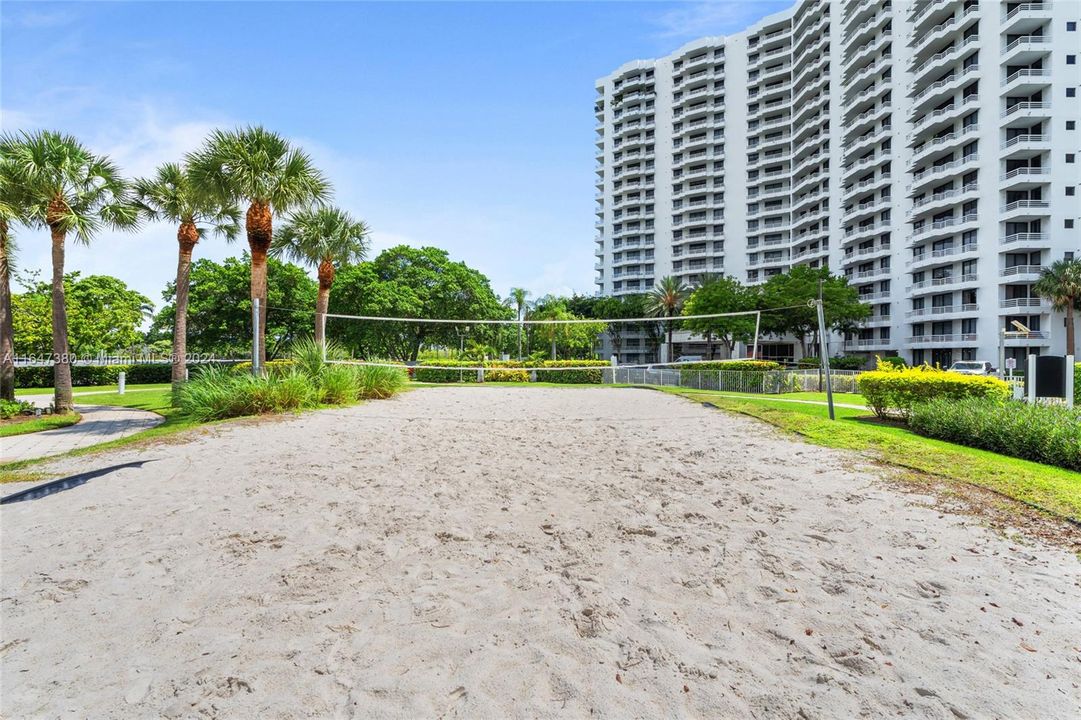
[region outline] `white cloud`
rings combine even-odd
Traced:
[[[784,8],[791,3],[756,0],[746,0],[739,2],[728,0],[709,0],[684,5],[667,11],[655,17],[654,22],[659,28],[658,36],[662,38],[690,38],[708,35],[723,35],[740,31],[764,16]]]

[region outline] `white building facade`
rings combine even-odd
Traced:
[[[874,312],[860,332],[832,342],[832,352],[899,355],[911,362],[949,363],[964,359],[998,360],[1002,332],[1016,320],[1032,331],[1030,337],[1005,339],[1007,357],[1064,352],[1064,317],[1030,289],[1044,266],[1081,253],[1081,1],[1061,0],[1028,3],[964,0],[897,2],[806,0],[736,35],[700,39],[661,59],[629,62],[596,83],[596,284],[599,295],[646,293],[663,275],[676,275],[692,286],[703,272],[724,273],[752,285],[797,265],[824,266],[847,277]],[[621,362],[647,362],[656,359],[644,338],[627,335],[620,353]],[[766,354],[782,358],[798,356],[798,342],[765,344]],[[683,352],[700,352],[702,345],[683,334]]]

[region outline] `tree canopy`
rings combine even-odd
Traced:
[[[338,275],[330,302],[330,313],[390,317],[485,319],[513,319],[516,312],[504,305],[492,290],[488,278],[461,262],[452,261],[446,251],[431,247],[417,248],[398,246],[384,251],[372,261],[345,268]],[[469,340],[505,347],[508,333],[491,326],[472,326],[468,328],[451,324],[372,322],[328,318],[327,337],[343,344],[358,356],[415,361],[424,346],[459,347],[466,332]]]
[[[78,356],[87,356],[128,352],[138,348],[143,342],[142,324],[152,311],[151,300],[130,288],[118,278],[102,275],[81,276],[79,272],[65,274],[64,282],[68,308],[68,333],[71,352]],[[49,355],[52,349],[51,285],[32,276],[21,281],[26,291],[12,296],[15,355]]]
[[[817,310],[807,302],[818,298],[821,281],[825,322],[828,329],[843,333],[855,331],[871,313],[871,306],[860,302],[857,290],[844,277],[831,275],[828,268],[813,268],[806,266],[797,266],[787,272],[770,277],[759,289],[759,305],[761,309],[786,308],[782,311],[763,312],[761,332],[781,335],[790,333],[800,339],[806,355],[808,338],[817,338]]]
[[[695,289],[683,307],[683,315],[700,315],[741,312],[757,309],[758,297],[754,289],[744,286],[736,278],[720,275],[712,277]],[[731,351],[737,341],[752,341],[756,322],[754,315],[688,320],[684,322],[683,327],[691,331],[707,336],[715,336]]]
[[[242,258],[228,258],[220,263],[205,259],[196,260],[191,266],[189,315],[187,331],[189,352],[212,354],[221,357],[247,357],[251,351],[252,325],[252,306],[249,289],[249,258],[246,252]],[[281,355],[292,341],[311,334],[316,283],[298,266],[270,258],[268,269],[268,297],[267,354],[269,359]],[[171,334],[174,312],[175,284],[170,282],[163,294],[166,304],[155,318],[150,335],[151,341]]]

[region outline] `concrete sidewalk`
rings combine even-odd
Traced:
[[[156,413],[124,407],[92,405],[75,405],[82,418],[79,423],[67,427],[22,435],[0,438],[0,462],[11,462],[54,455],[124,437],[153,427],[164,422],[164,418]],[[47,405],[52,400],[52,396],[28,396],[19,399],[41,404],[42,397]]]

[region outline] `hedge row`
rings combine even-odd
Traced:
[[[865,369],[868,363],[867,358],[858,356],[839,356],[830,358],[830,365],[831,369],[840,370],[861,370]],[[804,357],[798,361],[797,366],[801,368],[819,368],[821,363],[819,358],[815,357]]]
[[[907,418],[915,406],[933,400],[942,399],[955,401],[971,398],[984,398],[992,402],[1003,403],[1011,396],[1009,383],[994,377],[965,375],[933,368],[927,365],[911,368],[896,368],[881,364],[878,370],[860,374],[858,378],[859,391],[865,398],[870,409],[878,416],[883,417],[898,414]]]
[[[601,384],[603,380],[603,368],[610,367],[610,363],[602,360],[563,360],[559,361],[546,361],[541,365],[545,368],[583,368],[574,370],[538,370],[535,375],[538,382],[573,384]]]
[[[989,398],[969,398],[963,399],[939,398],[913,407],[908,421],[909,427],[922,435],[1050,465],[1081,471],[1081,409],[1068,410],[1064,405],[1048,405],[1011,401],[1003,403]]]
[[[537,382],[577,384],[600,384],[603,379],[603,368],[609,366],[609,362],[596,360],[564,360],[560,361],[542,361],[538,366],[552,370],[541,369],[536,371]],[[476,372],[477,362],[468,360],[463,361],[438,359],[422,362],[414,369],[413,378],[418,381],[436,383],[475,383],[480,381]],[[484,379],[489,382],[530,382],[529,371],[523,369],[523,363],[515,361],[488,361],[479,364],[485,368]],[[589,368],[581,370],[558,370],[554,368]]]
[[[784,369],[779,362],[764,360],[726,360],[724,361],[716,361],[698,362],[691,365],[680,365],[672,366],[678,369],[692,371],[716,371],[720,370],[729,371],[770,371]]]
[[[126,383],[131,384],[171,383],[171,365],[167,363],[93,366],[85,365],[72,365],[72,385],[78,387],[118,384],[120,371],[126,372]],[[53,387],[53,369],[50,365],[44,367],[16,367],[15,372],[15,383],[18,388]],[[189,370],[194,373],[196,368],[209,365],[222,366],[232,366],[227,363],[202,363],[189,365]]]

